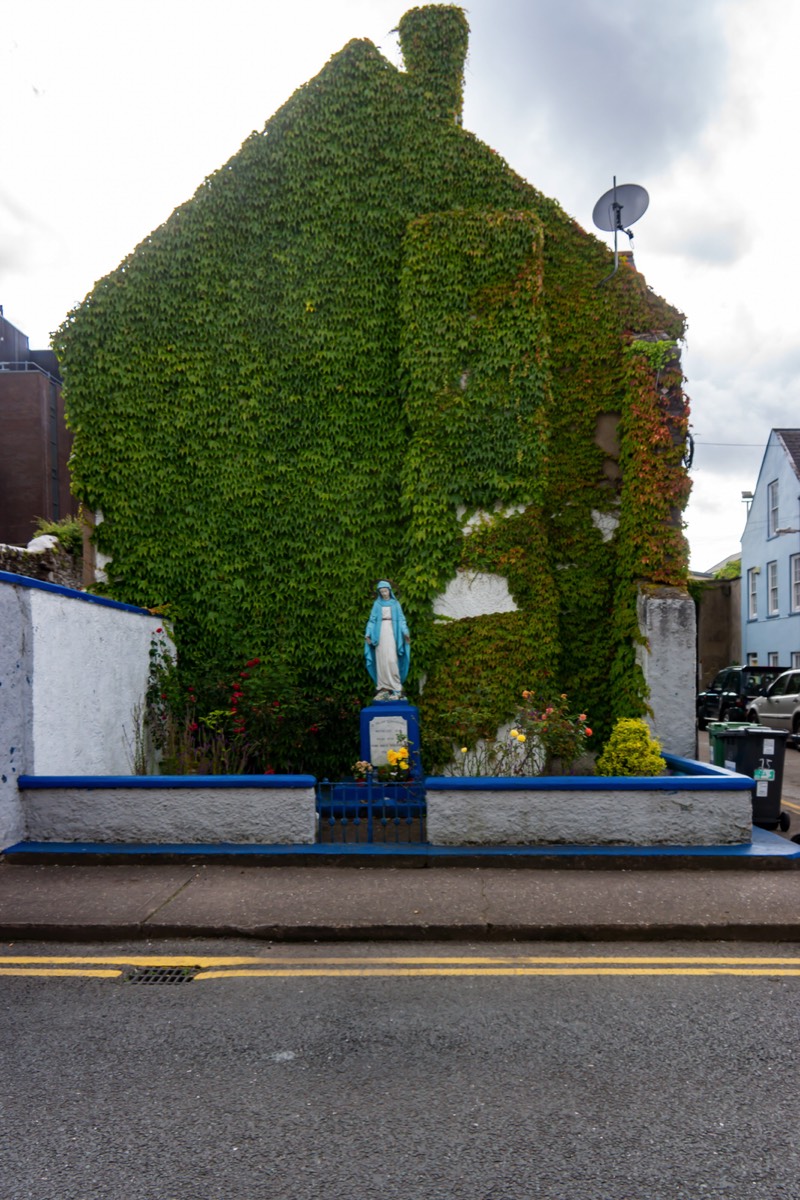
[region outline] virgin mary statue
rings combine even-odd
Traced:
[[[376,687],[375,701],[399,700],[404,698],[403,685],[407,676],[410,659],[410,635],[400,602],[394,596],[391,584],[385,580],[380,580],[376,588],[376,595],[365,630],[365,652],[366,668]]]

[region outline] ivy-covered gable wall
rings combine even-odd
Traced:
[[[607,726],[617,713],[642,711],[643,693],[634,663],[636,581],[682,583],[686,554],[666,525],[686,498],[681,457],[687,417],[678,364],[637,351],[635,333],[672,345],[683,333],[683,317],[652,294],[628,264],[607,284],[609,252],[459,125],[467,26],[462,9],[440,5],[411,10],[399,24],[407,71],[392,67],[368,41],[352,41],[291,99],[72,312],[57,336],[74,447],[72,475],[84,505],[103,514],[97,547],[110,557],[108,592],[147,607],[168,605],[187,665],[228,664],[255,654],[328,687],[368,688],[361,660],[363,628],[376,578],[395,580],[413,628],[412,679],[428,677],[422,703],[436,751],[444,753],[452,697],[492,723],[533,676],[570,691]],[[432,602],[458,568],[505,575],[518,610],[445,625],[433,623]],[[464,538],[456,512],[496,508],[516,508]],[[619,434],[619,452],[611,455],[597,431],[604,422]]]

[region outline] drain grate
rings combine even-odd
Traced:
[[[189,967],[183,966],[167,967],[150,966],[132,969],[125,977],[124,981],[131,984],[164,985],[179,984],[192,981],[199,971],[200,967]]]

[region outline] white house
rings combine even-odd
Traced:
[[[742,652],[746,663],[800,667],[800,429],[773,429],[770,433],[742,538]]]

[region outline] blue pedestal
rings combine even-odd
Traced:
[[[360,717],[360,748],[361,758],[378,766],[387,763],[386,750],[398,748],[404,738],[408,739],[409,757],[412,773],[420,776],[422,772],[420,754],[419,716],[417,707],[404,701],[388,701],[371,705],[362,709]]]

